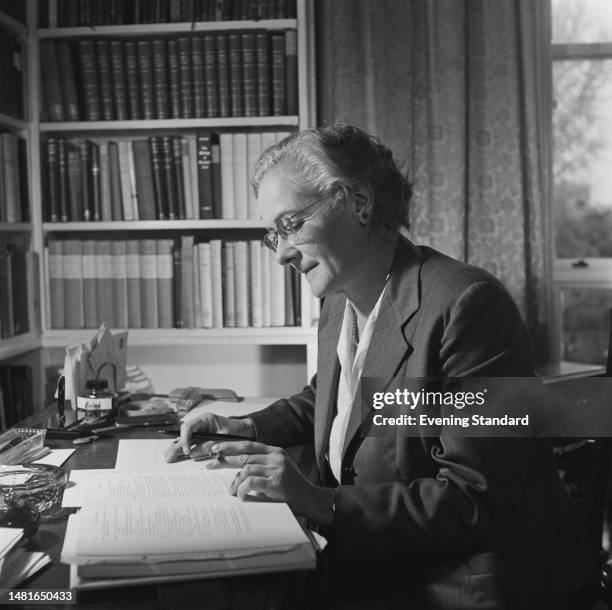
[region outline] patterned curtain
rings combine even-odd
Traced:
[[[530,329],[540,362],[545,360],[548,343],[547,323],[550,306],[550,275],[549,150],[542,129],[550,113],[540,96],[546,46],[539,30],[544,3],[539,0],[320,0],[317,5],[319,107],[321,124],[348,119],[381,138],[405,164],[414,182],[411,237],[415,243],[428,244],[454,257],[488,269],[508,286]]]

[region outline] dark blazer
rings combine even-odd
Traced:
[[[443,428],[438,437],[361,437],[362,405],[353,405],[343,452],[342,479],[336,490],[334,527],[327,534],[331,542],[328,554],[340,570],[334,578],[336,584],[346,577],[355,591],[361,583],[364,595],[378,587],[392,606],[411,600],[415,608],[456,609],[463,608],[562,608],[565,598],[595,577],[595,557],[576,518],[555,469],[551,447],[545,440],[530,438],[462,438]],[[514,302],[500,282],[482,269],[463,264],[426,247],[416,247],[407,240],[400,238],[363,369],[363,376],[384,378],[390,390],[403,387],[408,377],[533,377],[534,365],[531,344]],[[313,441],[322,484],[332,484],[325,458],[335,407],[339,368],[336,351],[346,299],[339,295],[326,298],[319,322],[318,372],[312,383],[299,394],[253,415],[259,441],[286,447]]]

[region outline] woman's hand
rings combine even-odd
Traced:
[[[167,462],[172,462],[184,455],[194,459],[210,455],[212,445],[219,441],[207,441],[198,445],[194,445],[191,440],[191,435],[196,432],[205,433],[222,433],[255,438],[256,431],[253,422],[250,418],[238,419],[233,419],[210,413],[206,413],[199,417],[183,422],[180,432],[180,437],[169,448],[164,451],[164,457]]]
[[[229,492],[243,500],[252,492],[273,501],[287,502],[295,513],[305,517],[316,524],[329,525],[333,519],[332,506],[334,502],[334,489],[318,487],[305,478],[283,449],[252,441],[217,442],[210,444],[210,452],[217,458],[208,464],[208,468],[236,467],[241,469],[232,483]]]

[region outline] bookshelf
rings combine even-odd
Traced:
[[[126,196],[124,190],[120,215],[115,209],[102,220],[86,220],[73,210],[50,217],[48,183],[49,166],[49,140],[62,141],[67,150],[84,140],[104,149],[117,142],[135,151],[135,142],[155,137],[180,139],[186,148],[201,133],[211,133],[214,147],[215,138],[227,134],[249,137],[259,133],[263,143],[266,136],[283,134],[313,125],[315,120],[314,7],[312,0],[295,0],[295,16],[291,18],[161,22],[67,27],[37,27],[40,18],[38,2],[28,0],[28,50],[29,118],[18,126],[27,131],[29,140],[29,169],[36,178],[32,180],[31,242],[33,250],[40,255],[40,288],[42,296],[40,344],[45,348],[58,348],[90,338],[93,328],[59,328],[57,310],[54,314],[51,293],[56,290],[57,258],[50,262],[49,243],[56,242],[75,244],[97,243],[126,244],[137,242],[140,248],[155,241],[159,252],[160,244],[172,242],[174,262],[185,243],[205,243],[221,240],[225,251],[226,243],[251,244],[262,237],[265,227],[263,221],[249,210],[246,218],[242,211],[236,213],[237,217],[227,217],[217,200],[213,218],[198,218],[197,200],[186,212],[187,217],[168,219],[168,207],[165,218],[131,219],[125,206]],[[192,113],[172,114],[171,45],[188,39],[192,49],[196,43],[205,49],[206,37],[222,40],[238,34],[241,45],[246,46],[244,35],[254,36],[268,36],[270,62],[274,61],[272,56],[273,38],[285,37],[285,65],[294,59],[287,54],[294,37],[297,47],[295,85],[295,112],[283,112],[276,108],[274,94],[270,88],[270,111],[259,116],[208,116],[208,99],[206,114],[195,117],[196,99],[191,100]],[[59,54],[59,44],[71,49],[78,89],[81,85],[79,45],[117,45],[126,53],[126,42],[153,47],[154,42],[165,49],[167,91],[162,94],[155,88],[153,94],[163,96],[167,103],[166,116],[137,116],[128,104],[128,118],[118,118],[117,111],[105,117],[88,114],[83,91],[78,90],[79,112],[72,115],[75,120],[65,120],[69,114],[50,116],[48,86],[45,81],[46,56],[41,63],[41,53],[51,48]],[[130,328],[129,346],[167,349],[169,354],[185,346],[212,349],[216,346],[299,346],[304,349],[307,374],[313,374],[315,367],[317,304],[303,278],[285,279],[285,298],[293,301],[291,306],[286,305],[285,325],[266,326],[266,320],[255,320],[251,291],[248,300],[247,325],[234,327],[226,319],[226,287],[223,283],[223,326],[204,324],[195,315],[187,328],[177,327],[177,313],[176,291],[185,289],[177,288],[176,273],[185,273],[175,266],[171,288],[173,292],[174,321],[171,327],[132,328],[127,325],[111,324],[113,328]],[[187,176],[186,163],[191,167],[191,198],[196,196],[196,183],[193,178],[196,165],[194,157],[183,154],[183,176]],[[197,85],[193,54],[191,60],[191,90],[195,97]],[[249,287],[253,281],[251,260],[247,258]],[[104,113],[104,92],[100,89],[100,114]],[[157,216],[163,206],[156,190]],[[136,217],[146,217],[135,203]],[[245,80],[238,84],[246,97]],[[234,84],[230,67],[230,96]],[[121,94],[113,90],[114,105]],[[161,107],[161,102],[155,97],[153,108]],[[140,263],[143,274],[144,255],[142,249]],[[141,112],[146,105],[140,92]],[[142,86],[143,73],[134,72],[140,80]],[[235,98],[229,99],[233,114]],[[183,193],[188,197],[186,177]],[[284,82],[286,95],[291,86]],[[292,104],[286,99],[286,110]],[[260,306],[266,307],[266,296]],[[194,296],[194,309],[199,306]],[[150,66],[156,67],[152,56]],[[81,303],[87,298],[82,294]]]
[[[34,279],[37,263],[33,250],[31,212],[28,174],[29,168],[27,150],[29,142],[29,129],[27,99],[27,42],[28,30],[25,24],[3,11],[0,6],[0,70],[3,82],[0,98],[0,367],[40,347],[38,311],[33,307],[28,308],[28,301],[39,301]]]

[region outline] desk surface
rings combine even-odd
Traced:
[[[299,583],[303,582],[304,573],[281,573],[279,574],[229,578],[112,589],[78,593],[77,607],[95,610],[111,609],[116,610],[130,609],[141,610],[168,609],[185,610],[205,608],[209,610],[275,608],[296,607],[300,588]],[[68,517],[75,509],[62,509],[54,515],[43,517],[38,531],[27,544],[29,550],[43,551],[51,557],[52,564],[19,587],[34,590],[57,589],[67,589],[69,581],[69,567],[59,561]],[[66,470],[100,468],[114,468],[119,437],[101,439],[86,445],[74,446],[70,440],[50,440],[45,444],[51,448],[76,448],[75,452],[63,466]],[[212,410],[237,415],[269,405],[269,398],[233,404],[223,402],[222,409],[205,405],[197,410]],[[159,432],[140,428],[121,433],[120,438],[160,438]],[[45,420],[54,409],[50,408],[29,418],[23,424],[32,425]],[[70,609],[76,606],[59,604],[52,607]]]
[[[571,379],[593,376],[597,376],[604,375],[606,370],[604,365],[599,365],[579,363],[564,361],[540,367],[537,370],[538,375],[542,378],[545,384],[561,382]]]

